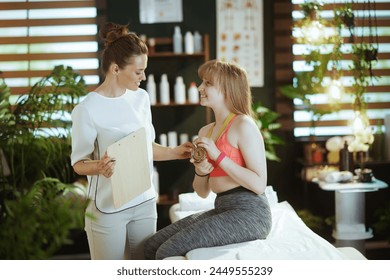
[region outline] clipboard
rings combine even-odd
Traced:
[[[146,133],[145,128],[142,127],[126,136],[108,147],[107,151],[109,156],[116,159],[116,164],[114,172],[110,179],[111,179],[114,207],[117,209],[127,202],[146,191],[151,187],[150,164],[149,165],[147,146]]]

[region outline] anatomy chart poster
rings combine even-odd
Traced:
[[[260,87],[264,86],[264,76],[263,23],[263,0],[216,0],[217,18],[217,58],[224,61],[235,62],[246,69],[251,87]]]

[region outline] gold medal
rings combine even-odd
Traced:
[[[196,163],[198,163],[202,161],[206,158],[206,152],[205,148],[197,146],[194,146],[194,148],[192,152],[192,157]]]

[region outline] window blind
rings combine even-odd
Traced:
[[[367,10],[367,1],[343,1],[330,0],[322,1],[323,7],[321,14],[322,18],[328,21],[333,21],[333,9],[351,3],[355,18],[355,36],[356,42],[369,42],[369,36],[367,22],[368,14],[376,15],[376,31],[378,38],[378,51],[377,60],[373,64],[373,74],[378,79],[373,79],[364,94],[367,104],[367,113],[371,126],[383,129],[384,116],[390,113],[390,1],[383,0],[371,2],[371,11]],[[353,117],[353,98],[351,85],[353,76],[350,66],[352,62],[351,45],[349,41],[349,32],[342,30],[341,34],[343,38],[343,54],[341,59],[343,83],[346,93],[340,102],[340,110],[324,115],[315,125],[314,133],[310,128],[311,124],[311,115],[299,102],[289,103],[278,89],[277,96],[278,104],[277,108],[284,118],[285,129],[294,130],[295,137],[308,136],[312,134],[319,136],[347,135],[352,133],[350,122]],[[280,0],[275,3],[275,20],[276,34],[275,38],[276,52],[276,79],[278,87],[293,82],[294,75],[302,71],[308,71],[305,67],[304,57],[305,47],[297,44],[292,30],[293,24],[303,16],[300,4],[305,2],[301,0],[285,1]],[[329,102],[325,93],[312,95],[311,102],[318,108],[329,109]],[[329,70],[329,79],[332,74]]]
[[[19,0],[9,1],[0,0],[0,70],[5,81],[10,88],[14,101],[18,96],[28,93],[29,89],[39,80],[51,72],[56,65],[63,65],[71,67],[83,76],[90,90],[99,83],[99,69],[97,34],[97,11],[94,0],[70,1]]]

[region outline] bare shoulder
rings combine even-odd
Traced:
[[[253,131],[258,132],[259,129],[258,128],[254,120],[250,117],[246,115],[238,115],[236,119],[233,125],[234,125],[235,129],[240,132],[243,133]]]
[[[198,136],[201,137],[206,136],[209,130],[214,126],[214,122],[211,123],[202,127],[199,131]]]
[[[253,118],[246,115],[242,115],[237,117],[237,121],[235,124],[235,128],[237,140],[237,145],[242,151],[246,150],[253,151],[253,146],[260,147],[262,146],[257,143],[263,143],[263,139],[259,128]]]
[[[256,124],[252,118],[246,115],[238,115],[234,121],[228,135],[229,141],[234,147],[249,145],[253,141],[259,141],[260,135],[259,129]]]

